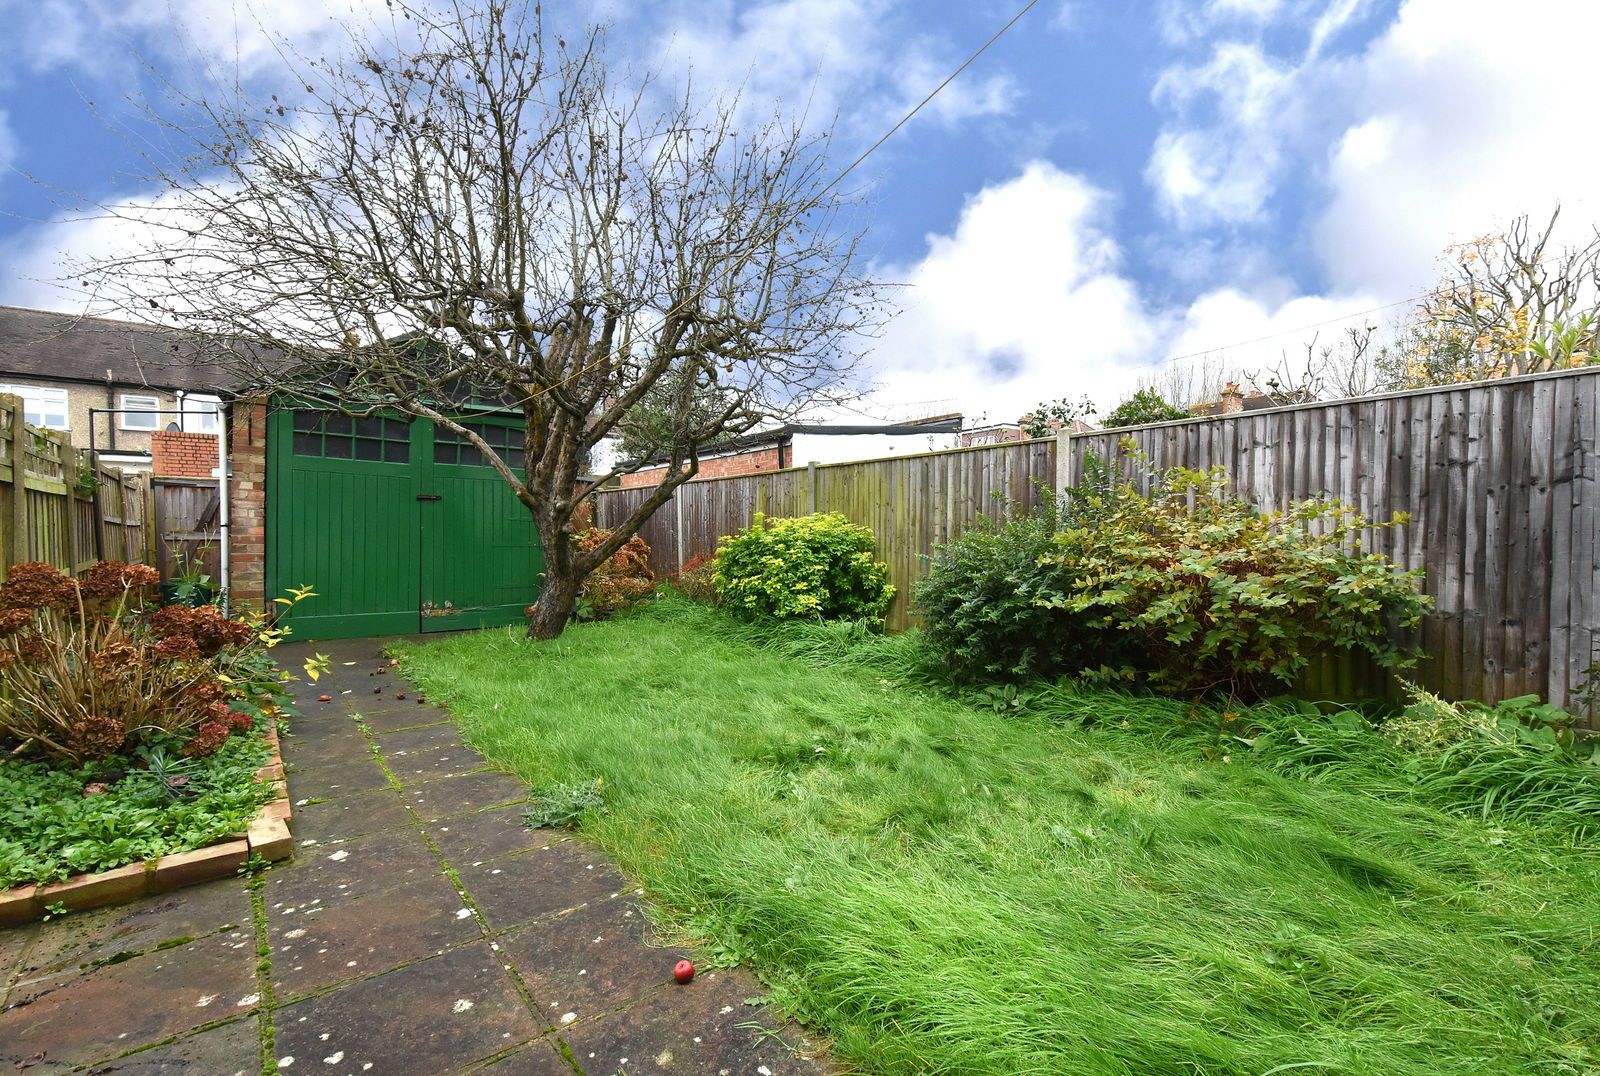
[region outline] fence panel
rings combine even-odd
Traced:
[[[837,511],[872,529],[897,591],[887,617],[892,628],[909,627],[911,586],[926,573],[923,558],[939,544],[960,534],[980,516],[998,518],[1007,499],[1033,508],[1039,501],[1039,488],[1054,485],[1056,469],[1056,442],[1051,438],[860,462],[811,466],[688,482],[648,520],[639,533],[651,547],[651,567],[660,574],[672,574],[696,555],[714,553],[719,539],[746,527],[758,512],[773,517],[804,515],[814,511]],[[605,491],[596,494],[596,521],[602,527],[616,526],[644,501],[648,487]]]
[[[148,560],[145,504],[148,488],[142,476],[95,465],[85,453],[74,449],[67,435],[38,429],[24,422],[20,401],[14,396],[0,394],[0,573],[19,562],[47,561],[66,572],[80,572],[96,559]]]
[[[220,579],[220,503],[217,480],[160,478],[152,481],[153,535],[156,554],[154,563],[164,580],[170,580],[189,572],[209,574],[213,580]]]
[[[1573,707],[1586,670],[1595,660],[1596,588],[1600,586],[1600,496],[1594,453],[1600,430],[1600,371],[1593,368],[1451,387],[1063,437],[1066,468],[1080,473],[1089,452],[1130,474],[1142,456],[1152,468],[1225,466],[1237,491],[1264,509],[1281,509],[1292,501],[1317,496],[1336,496],[1378,520],[1406,512],[1409,523],[1370,532],[1365,548],[1425,573],[1425,588],[1437,603],[1418,633],[1427,658],[1415,673],[1422,684],[1448,697],[1496,700],[1535,693],[1559,706]],[[1303,688],[1332,696],[1393,693],[1392,680],[1380,671],[1347,660],[1312,670]]]

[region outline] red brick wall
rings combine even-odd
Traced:
[[[779,469],[779,448],[775,447],[719,457],[701,461],[697,478],[717,478]],[[624,488],[656,485],[666,478],[669,470],[663,466],[622,476],[620,482]]]
[[[267,413],[264,404],[240,402],[231,411],[231,446],[232,466],[229,545],[230,549],[231,596],[235,606],[263,609],[266,603],[265,584],[265,504]]]
[[[211,478],[218,464],[218,443],[215,435],[162,430],[152,433],[152,474],[157,477]]]

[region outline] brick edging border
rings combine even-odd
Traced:
[[[274,718],[263,738],[271,748],[270,760],[255,773],[258,779],[274,787],[276,795],[261,808],[244,833],[228,835],[212,845],[186,852],[175,853],[101,872],[74,876],[63,882],[21,886],[0,893],[0,929],[41,919],[50,905],[59,904],[73,912],[133,900],[145,895],[163,893],[182,887],[232,876],[254,856],[273,862],[291,857],[294,848],[290,830],[292,811],[284,775],[277,722]]]

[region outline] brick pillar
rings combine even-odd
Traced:
[[[265,565],[267,407],[261,401],[239,401],[231,410],[231,457],[232,461],[230,543],[231,598],[235,607],[261,610],[266,606]]]

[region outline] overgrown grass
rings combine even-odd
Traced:
[[[915,640],[852,638],[849,628],[757,635],[702,607],[671,600],[536,644],[512,630],[453,637],[413,649],[407,668],[432,695],[450,700],[470,741],[541,788],[602,781],[606,810],[587,814],[584,826],[664,908],[731,958],[748,959],[771,985],[773,1000],[835,1038],[837,1056],[870,1072],[1204,1074],[1600,1073],[1600,847],[1558,831],[1455,814],[1367,783],[1304,780],[1241,761],[1242,751],[1207,763],[1188,740],[1132,735],[1152,701],[1109,694],[1073,696],[1073,706],[1094,708],[1092,726],[1061,724],[1025,706],[1003,717],[901,683]]]

